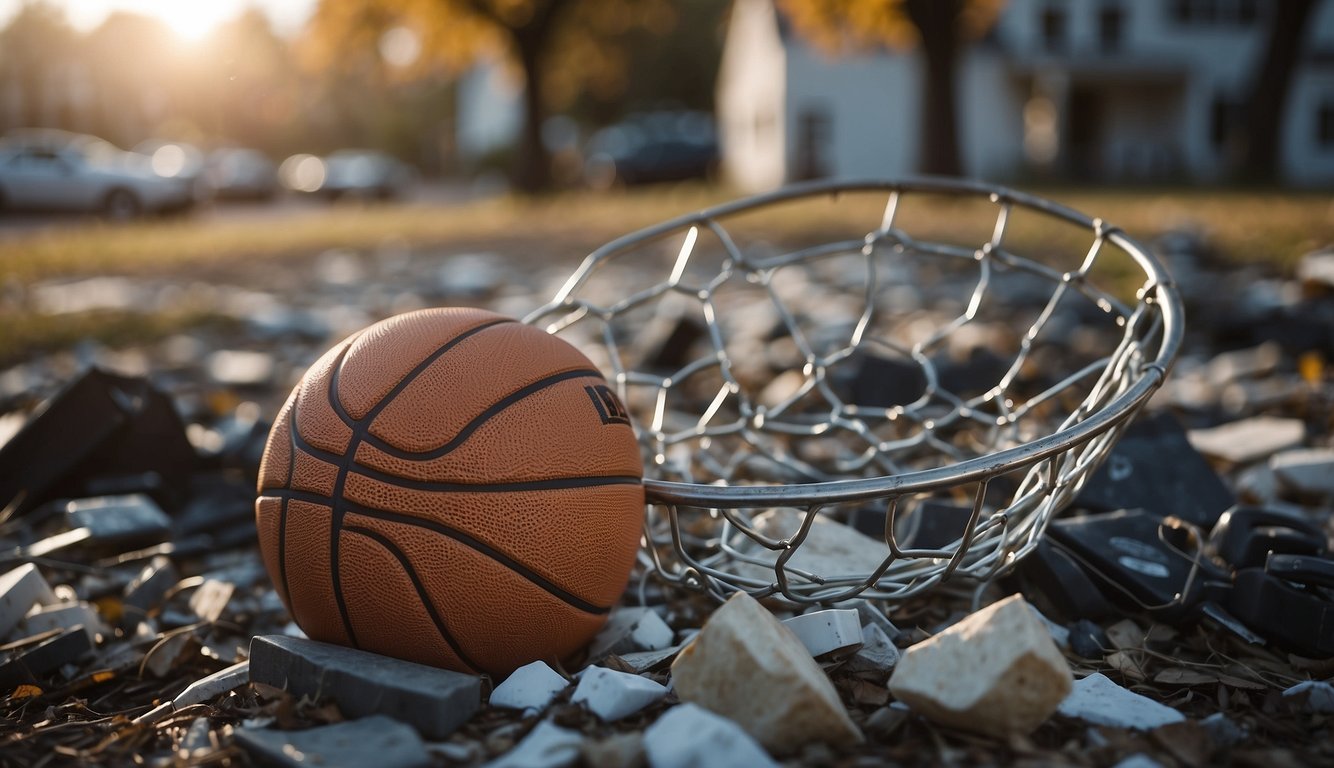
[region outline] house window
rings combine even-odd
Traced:
[[[1215,150],[1222,150],[1228,142],[1230,137],[1240,128],[1245,115],[1244,104],[1236,100],[1223,95],[1217,95],[1211,104],[1210,121],[1210,142]]]
[[[1318,145],[1323,148],[1334,149],[1334,100],[1327,100],[1321,104],[1317,110],[1317,127],[1316,136]]]
[[[1123,34],[1124,12],[1118,5],[1109,5],[1103,7],[1099,14],[1099,40],[1102,51],[1106,53],[1114,52],[1120,48]]]
[[[827,153],[832,137],[832,117],[825,107],[802,107],[797,118],[797,137],[794,173],[797,180],[813,179],[828,176],[830,172]]]
[[[1049,6],[1042,11],[1041,20],[1041,31],[1044,50],[1049,51],[1060,51],[1064,46],[1066,15],[1064,10]]]

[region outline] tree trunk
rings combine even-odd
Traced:
[[[513,38],[525,79],[523,124],[512,178],[517,190],[525,194],[533,194],[549,190],[552,182],[550,154],[542,140],[541,129],[546,116],[544,101],[544,74],[541,61],[546,41],[547,34],[532,34],[532,29],[515,30]]]
[[[1301,53],[1306,23],[1318,0],[1284,0],[1269,5],[1271,15],[1268,40],[1259,70],[1253,80],[1246,113],[1242,175],[1248,181],[1275,181],[1279,174],[1278,163],[1282,124],[1293,71]]]
[[[965,0],[905,0],[905,11],[920,34],[926,74],[920,107],[921,131],[921,146],[920,169],[922,173],[957,176],[962,173],[958,144],[955,77],[959,37],[958,22]]]

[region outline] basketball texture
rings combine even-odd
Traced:
[[[311,638],[461,671],[503,674],[534,660],[558,661],[579,649],[599,630],[627,583],[642,528],[644,498],[639,450],[622,406],[590,361],[567,342],[498,314],[472,309],[432,309],[396,316],[372,326],[333,348],[312,366],[285,403],[270,434],[261,467],[256,506],[260,545],[265,564],[296,622]]]

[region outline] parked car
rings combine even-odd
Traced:
[[[589,142],[585,154],[584,177],[587,184],[596,189],[606,189],[619,184],[629,185],[706,178],[715,171],[718,161],[718,145],[712,117],[706,113],[686,111],[666,111],[640,114],[597,132]]]
[[[220,200],[265,200],[273,197],[277,189],[277,173],[274,163],[266,156],[257,150],[244,148],[219,148],[208,155],[204,171],[204,184],[213,198]]]
[[[189,207],[193,201],[189,180],[165,177],[154,172],[150,159],[137,153],[127,152],[95,137],[54,131],[22,131],[0,139],[0,210],[87,212],[100,213],[112,220],[126,220],[142,213],[175,211]]]
[[[279,175],[284,184],[294,191],[322,196],[332,199],[347,197],[362,199],[389,199],[401,196],[415,179],[415,171],[409,166],[382,152],[371,150],[346,149],[335,152],[324,158],[306,154],[295,155],[284,161],[279,170]]]
[[[197,200],[206,197],[202,182],[205,165],[205,154],[193,145],[182,142],[159,139],[149,139],[134,146],[131,150],[148,158],[150,167],[156,175],[166,178],[178,179],[188,184]]]

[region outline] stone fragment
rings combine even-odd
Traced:
[[[554,697],[568,686],[568,681],[549,667],[545,662],[538,660],[518,668],[492,691],[489,702],[492,707],[521,710],[527,715],[544,709]]]
[[[899,649],[893,644],[880,627],[874,624],[867,624],[861,628],[863,639],[862,645],[844,665],[845,670],[856,673],[865,673],[888,674],[899,662],[901,655]]]
[[[250,677],[250,663],[247,659],[196,681],[188,686],[172,700],[165,702],[135,719],[135,723],[156,722],[180,709],[204,702],[246,684]]]
[[[806,647],[812,656],[818,657],[837,651],[851,651],[862,644],[863,636],[857,611],[849,609],[825,609],[811,612],[787,619],[782,622]]]
[[[179,581],[179,575],[174,565],[166,556],[159,555],[154,557],[125,589],[122,605],[123,609],[121,623],[123,629],[130,630],[149,615],[151,611],[159,606],[167,594]]]
[[[230,600],[235,588],[232,583],[216,579],[207,579],[192,593],[188,603],[198,620],[207,623],[212,623],[217,621]]]
[[[48,605],[57,602],[56,596],[35,565],[30,563],[18,567],[0,576],[0,638],[6,637],[19,623],[35,604]]]
[[[735,766],[747,766],[751,768],[777,768],[777,764],[743,728],[730,720],[693,704],[685,703],[672,708],[647,729],[644,736],[644,747],[651,768],[731,768]]]
[[[233,733],[235,739],[257,763],[296,768],[315,765],[324,768],[375,766],[382,768],[426,768],[433,764],[420,737],[411,727],[385,716],[370,717],[297,731],[285,731],[251,728],[238,728]]]
[[[694,703],[729,717],[769,749],[782,752],[793,750],[813,741],[829,741],[836,744],[859,743],[863,738],[844,708],[834,688],[801,641],[749,595],[741,591],[716,610],[693,640],[680,653],[672,666],[674,689],[682,701]]]
[[[684,645],[677,645],[659,650],[642,651],[618,655],[619,659],[636,672],[641,673],[655,668],[674,657]]]
[[[1080,619],[1069,627],[1069,641],[1070,649],[1080,657],[1088,659],[1099,659],[1104,655],[1104,649],[1110,647],[1111,643],[1106,634],[1098,625],[1086,619]]]
[[[1070,691],[1071,672],[1047,629],[1020,595],[1011,596],[971,615],[941,633],[906,650],[890,680],[890,690],[896,698],[930,718],[953,727],[996,736],[1030,732],[1047,719]]]
[[[209,377],[216,383],[226,386],[259,386],[268,384],[273,380],[276,368],[274,357],[266,352],[235,350],[219,350],[212,353],[207,360],[206,366]]]
[[[1206,429],[1193,430],[1188,433],[1189,440],[1196,449],[1209,456],[1236,464],[1244,464],[1266,458],[1275,453],[1301,444],[1305,435],[1305,426],[1301,420],[1266,416],[1258,416]]]
[[[1065,717],[1082,720],[1091,724],[1139,730],[1151,730],[1166,724],[1180,722],[1186,719],[1180,712],[1121,687],[1100,673],[1094,673],[1076,682],[1069,696],[1060,703],[1058,712]]]
[[[1304,681],[1285,690],[1282,695],[1284,700],[1313,713],[1328,714],[1334,714],[1334,685],[1328,682],[1320,681]]]
[[[1269,462],[1270,467],[1281,484],[1286,488],[1301,495],[1326,497],[1334,496],[1334,449],[1326,448],[1290,450],[1274,455]]]
[[[81,627],[95,643],[99,635],[108,637],[110,630],[102,620],[95,607],[85,601],[76,603],[62,603],[40,606],[29,612],[20,623],[16,635],[20,637],[27,637],[57,629],[65,630]]]
[[[902,633],[889,619],[884,612],[865,599],[859,599],[845,603],[846,607],[857,610],[862,625],[873,624],[880,628],[890,641],[896,643]]]
[[[848,526],[819,515],[795,554],[784,564],[791,578],[800,579],[793,571],[800,571],[828,578],[843,576],[863,576],[876,570],[890,554],[888,547],[884,542],[869,537]],[[782,540],[794,537],[802,525],[803,513],[790,509],[776,509],[757,514],[752,523],[759,533],[769,538]],[[750,555],[774,563],[779,553],[763,548],[747,539],[739,545]],[[774,579],[773,567],[744,564],[738,567],[745,575],[766,579]]]
[[[571,701],[584,704],[590,711],[606,722],[612,722],[639,711],[666,695],[667,687],[641,676],[594,666],[583,671]]]
[[[1218,748],[1227,749],[1238,745],[1246,741],[1249,736],[1245,728],[1239,725],[1224,714],[1220,712],[1204,718],[1200,723]]]
[[[480,706],[481,681],[479,677],[427,666],[353,649],[280,635],[253,637],[250,647],[250,680],[286,690],[297,696],[308,695],[332,698],[344,714],[351,717],[384,714],[412,725],[424,736],[431,739],[444,739],[473,715]]]
[[[1162,764],[1155,760],[1141,753],[1137,753],[1123,759],[1115,764],[1112,768],[1163,768]]]
[[[495,760],[485,764],[485,768],[563,768],[574,763],[580,756],[580,750],[583,737],[578,732],[562,728],[544,720],[540,722],[511,750]]]
[[[1322,286],[1326,289],[1334,289],[1334,249],[1327,249],[1310,252],[1303,256],[1297,267],[1297,278],[1303,282],[1315,286]]]
[[[47,676],[61,667],[76,661],[93,649],[92,641],[86,633],[79,628],[57,634],[12,656],[0,666],[0,696],[8,695],[16,686],[26,683],[39,683]]]
[[[659,650],[669,647],[673,640],[673,632],[656,612],[646,607],[624,607],[613,609],[606,623],[590,645],[589,658],[596,662],[610,654],[623,655],[634,652]]]
[[[906,722],[910,715],[910,709],[900,702],[893,702],[874,711],[867,719],[864,727],[867,732],[877,739],[882,740],[888,739]]]
[[[1230,351],[1218,354],[1208,363],[1208,374],[1212,382],[1218,386],[1223,386],[1243,378],[1257,378],[1269,375],[1277,368],[1282,358],[1282,347],[1272,340],[1251,348]]]
[[[170,532],[171,521],[158,505],[145,494],[129,494],[118,496],[105,496],[74,500],[67,503],[64,508],[67,522],[70,528],[83,528],[88,530],[90,541],[100,544],[117,545],[127,548],[142,544],[162,541]]]
[[[1036,607],[1031,604],[1029,606],[1035,617],[1039,619],[1047,629],[1053,641],[1059,648],[1064,649],[1069,647],[1070,641],[1070,634],[1067,628],[1058,624],[1049,618]]]

